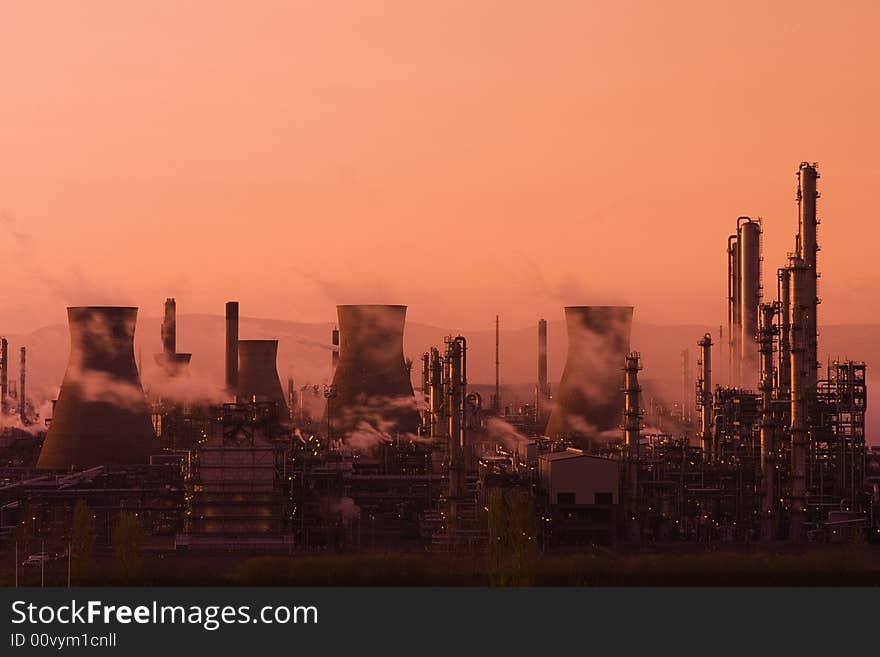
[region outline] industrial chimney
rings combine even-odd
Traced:
[[[600,433],[618,429],[622,410],[624,406],[622,365],[629,350],[633,306],[576,306],[565,308],[568,337],[568,355],[546,432],[551,437],[566,436],[583,443],[597,437]]]
[[[277,356],[278,340],[238,340],[238,396],[243,402],[256,401],[268,401],[275,402],[278,406],[278,417],[289,417],[289,412],[283,390],[277,370]]]
[[[163,351],[155,356],[156,362],[168,376],[176,376],[186,373],[192,355],[188,353],[177,353],[176,348],[176,302],[174,298],[167,298],[165,302],[163,320],[161,327],[161,336]]]
[[[26,402],[26,347],[20,347],[20,362],[19,373],[20,377],[19,386],[19,395],[18,399],[19,405],[18,411],[19,417],[22,423],[27,423]]]
[[[238,347],[239,342],[238,338],[239,334],[239,304],[235,301],[230,301],[226,303],[226,327],[225,382],[227,392],[231,395],[235,395],[238,384],[238,368],[239,364]]]
[[[328,424],[333,434],[346,436],[364,422],[392,438],[397,433],[416,433],[420,422],[409,373],[403,351],[403,339],[406,311],[406,305],[339,305],[337,309],[340,334],[340,356],[334,375],[332,389],[334,395]]]
[[[138,374],[134,356],[134,334],[138,308],[128,307],[69,307],[68,312],[71,340],[70,357],[50,426],[37,463],[38,469],[67,470],[105,465],[146,464],[156,445],[147,404]]]
[[[759,312],[762,297],[761,278],[761,247],[762,229],[760,220],[754,220],[748,217],[740,217],[738,221],[739,283],[739,320],[740,336],[739,340],[741,352],[740,383],[742,387],[753,389],[757,387],[759,372],[758,346]]]
[[[0,413],[6,413],[7,408],[8,390],[8,343],[6,338],[0,338]]]
[[[547,321],[541,318],[538,323],[538,386],[536,400],[537,418],[539,422],[545,421],[546,411],[550,397],[550,391],[548,377],[548,354]]]

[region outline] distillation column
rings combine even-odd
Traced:
[[[737,386],[740,382],[741,348],[740,340],[742,333],[740,322],[741,315],[740,310],[740,295],[741,291],[739,270],[740,266],[738,235],[734,234],[728,237],[728,247],[727,251],[728,257],[728,386]]]
[[[19,417],[23,423],[27,423],[26,406],[26,348],[21,346],[20,353],[20,368],[19,370],[20,376],[18,396],[19,406]]]
[[[806,516],[806,463],[808,443],[807,420],[807,401],[811,366],[809,361],[808,332],[809,323],[807,317],[809,310],[810,296],[809,271],[799,258],[794,258],[790,267],[792,308],[791,312],[790,345],[791,352],[790,363],[791,378],[790,385],[791,484],[791,523],[789,537],[792,541],[802,541],[804,537],[804,527]]]
[[[641,433],[643,412],[641,408],[641,387],[638,381],[638,372],[641,368],[639,352],[632,352],[626,356],[624,388],[625,401],[623,417],[624,425],[624,436],[626,452],[626,466],[625,473],[627,494],[625,514],[628,540],[635,542],[640,541],[641,535],[639,521],[638,497],[639,447]]]
[[[454,533],[458,527],[460,504],[465,495],[465,475],[464,452],[466,437],[465,403],[466,393],[466,341],[463,336],[445,338],[446,354],[444,361],[445,371],[444,393],[446,410],[448,421],[448,461],[449,483],[448,493],[449,507],[449,530]]]
[[[761,244],[762,230],[760,220],[753,220],[748,217],[738,217],[737,242],[739,258],[739,287],[738,302],[740,335],[738,340],[741,360],[739,367],[739,385],[745,388],[755,389],[759,379],[758,337],[759,309],[761,302]]]
[[[777,295],[780,315],[779,324],[779,343],[776,399],[785,400],[789,399],[791,378],[791,346],[790,342],[791,320],[791,270],[787,267],[778,269],[778,288]]]
[[[762,494],[760,532],[762,541],[771,541],[775,540],[776,510],[776,461],[775,424],[773,414],[774,335],[775,331],[774,321],[776,308],[773,304],[761,304],[761,320],[759,337],[761,374],[760,390],[761,394],[761,417],[760,434]]]
[[[697,383],[697,402],[699,406],[700,418],[700,437],[704,461],[711,461],[714,457],[712,427],[713,403],[711,357],[712,342],[710,333],[706,333],[698,343],[700,350],[700,378]]]
[[[815,163],[802,162],[799,168],[797,197],[799,214],[798,255],[805,270],[802,283],[804,348],[805,352],[806,391],[808,405],[815,395],[816,386],[818,379],[818,353],[817,316],[818,296],[817,281],[818,277],[817,260],[818,245],[817,240],[817,200],[819,196],[817,189],[817,181],[819,174]]]

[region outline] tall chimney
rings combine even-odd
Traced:
[[[459,513],[459,505],[465,494],[465,475],[464,452],[466,440],[465,400],[467,396],[466,361],[467,344],[463,336],[445,338],[446,354],[444,361],[446,373],[444,384],[444,394],[448,420],[447,434],[449,443],[448,454],[449,485],[448,490],[449,506],[449,525],[451,530],[456,529]]]
[[[21,346],[20,353],[20,367],[19,400],[19,417],[23,423],[27,421],[26,408],[26,348]]]
[[[226,305],[226,350],[225,373],[225,381],[227,393],[237,397],[238,377],[239,305],[238,301],[228,301]]]
[[[713,401],[711,355],[712,342],[710,333],[706,333],[698,343],[700,350],[700,378],[697,384],[697,394],[700,416],[700,437],[704,460],[711,461],[714,457],[712,427]]]
[[[500,415],[501,409],[500,382],[500,319],[499,315],[496,315],[495,322],[495,389],[493,403],[493,409],[496,415]]]
[[[643,412],[641,408],[641,387],[638,380],[638,372],[641,368],[639,352],[632,352],[626,356],[625,369],[624,392],[625,400],[623,416],[624,436],[626,451],[626,468],[627,500],[626,516],[629,539],[633,541],[640,541],[640,529],[638,521],[638,490],[639,446],[641,434]]]
[[[537,418],[539,422],[543,421],[550,395],[548,376],[548,351],[547,328],[547,321],[543,318],[538,321],[538,381],[537,404]]]
[[[176,303],[174,298],[167,298],[165,302],[163,322],[161,328],[161,336],[163,348],[163,352],[169,360],[176,354]]]
[[[7,409],[8,389],[8,340],[4,337],[0,339],[0,413],[5,413]]]

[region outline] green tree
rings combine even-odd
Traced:
[[[78,583],[87,575],[91,568],[95,538],[95,523],[93,511],[84,500],[79,500],[75,506],[73,513],[72,532],[70,547],[71,570],[72,577]]]
[[[118,574],[121,579],[130,581],[134,580],[139,576],[141,568],[141,557],[140,553],[145,537],[145,530],[138,516],[132,512],[122,511],[112,532],[112,540]]]
[[[490,584],[497,586],[524,586],[533,584],[537,557],[537,530],[534,499],[528,491],[519,489],[496,489],[491,491],[489,502],[489,531],[488,568]]]

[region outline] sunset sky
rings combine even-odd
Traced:
[[[159,2],[0,0],[0,332],[22,331],[65,320],[65,304],[134,304],[159,315],[165,296],[177,297],[179,312],[222,312],[224,300],[238,298],[246,315],[308,321],[331,321],[336,303],[408,303],[412,320],[457,328],[488,327],[497,311],[511,325],[529,325],[539,316],[558,319],[565,304],[624,303],[635,305],[638,320],[662,323],[721,323],[725,317],[725,243],[740,213],[765,218],[765,285],[794,246],[796,169],[801,159],[820,162],[821,323],[880,322],[877,201],[880,190],[880,2],[565,2],[465,1]]]

